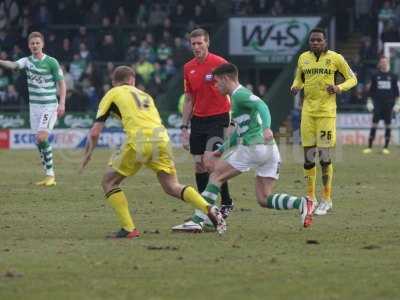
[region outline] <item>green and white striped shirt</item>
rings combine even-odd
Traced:
[[[63,79],[63,73],[57,60],[55,58],[45,55],[39,60],[32,56],[22,58],[16,61],[19,69],[24,69],[26,70],[29,95],[29,102],[33,104],[54,104],[58,103],[57,96],[57,89],[56,82]]]

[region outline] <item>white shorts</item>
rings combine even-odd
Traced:
[[[32,130],[39,131],[46,131],[48,132],[53,129],[57,119],[57,110],[58,104],[30,104],[30,125]]]
[[[260,144],[256,145],[247,146],[243,145],[239,145],[233,149],[223,158],[228,163],[234,168],[241,172],[246,172],[251,169],[255,169],[257,176],[263,177],[267,177],[277,179],[279,178],[279,169],[281,161],[280,154],[278,148],[276,144],[272,145],[267,145]]]

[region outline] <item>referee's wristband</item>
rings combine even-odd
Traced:
[[[181,125],[180,127],[181,131],[183,129],[188,129],[188,126],[186,125]]]

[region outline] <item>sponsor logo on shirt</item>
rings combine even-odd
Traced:
[[[213,75],[211,74],[206,74],[204,79],[206,80],[204,81],[212,81],[213,79]]]
[[[331,59],[326,59],[325,61],[325,65],[328,66],[331,64]]]

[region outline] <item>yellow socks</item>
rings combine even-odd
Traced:
[[[105,195],[105,196],[115,212],[122,228],[130,232],[134,230],[135,226],[132,219],[129,211],[127,199],[123,191],[119,188],[114,188]]]
[[[323,186],[322,195],[322,199],[326,201],[331,201],[332,187],[333,170],[333,166],[332,163],[330,163],[322,166],[322,178]]]
[[[316,197],[315,198],[316,181],[316,168],[315,164],[312,168],[308,169],[305,169],[304,167],[304,176],[306,181],[306,185],[307,195],[308,196],[314,201],[315,201]]]
[[[208,213],[208,206],[210,205],[194,188],[190,186],[185,186],[187,187],[184,187],[181,193],[181,196],[182,200],[191,204],[195,207],[199,209],[206,214]]]

